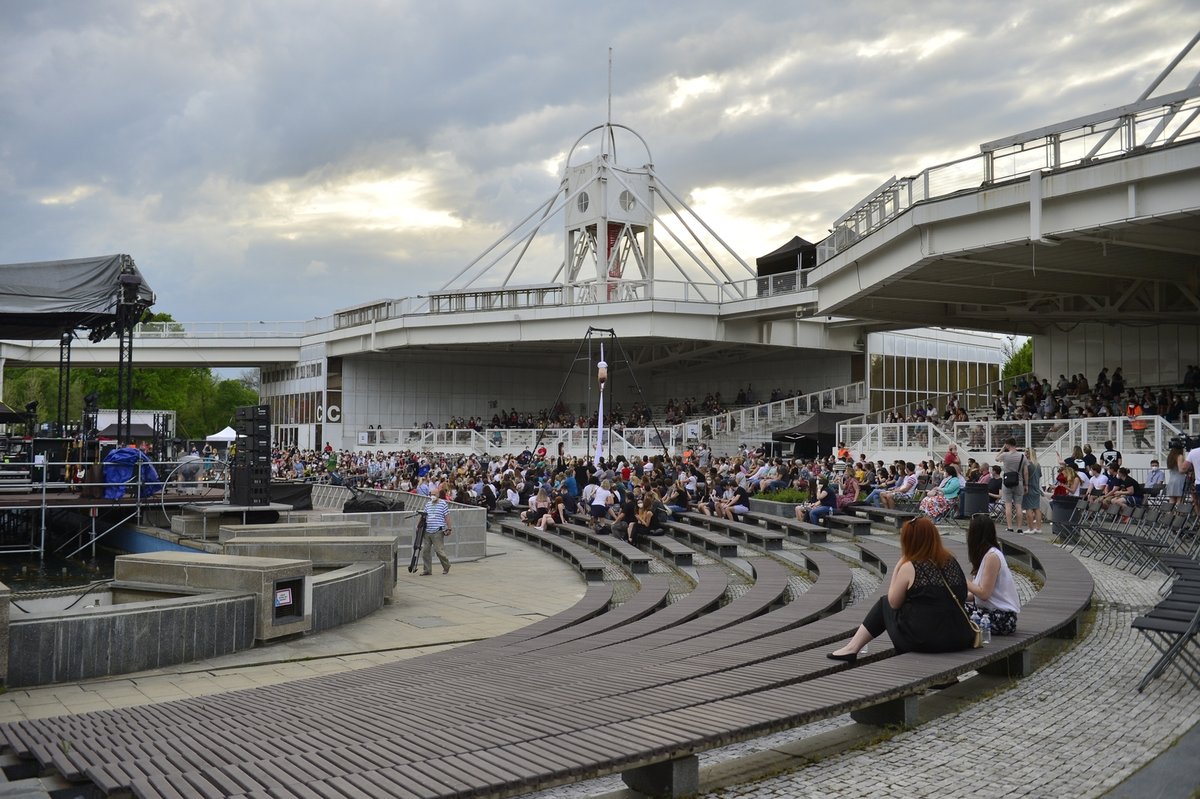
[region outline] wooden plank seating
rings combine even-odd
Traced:
[[[854,537],[870,535],[871,524],[870,520],[854,515],[832,513],[822,517],[822,523],[829,529],[847,532]]]
[[[804,543],[810,545],[821,544],[827,542],[827,529],[823,526],[802,521],[764,513],[752,513],[743,514],[745,519],[763,524],[767,529],[781,531],[791,538],[799,539]]]
[[[509,795],[619,772],[632,787],[682,793],[698,776],[694,753],[848,712],[867,721],[912,721],[916,695],[930,685],[977,668],[1022,673],[1029,660],[1021,655],[1035,639],[1072,629],[1091,596],[1091,578],[1074,557],[1034,538],[1005,542],[1024,552],[1045,577],[1045,586],[1023,610],[1017,632],[982,649],[936,655],[895,655],[873,643],[870,657],[850,666],[826,660],[823,646],[853,631],[866,609],[859,605],[795,629],[746,640],[738,630],[785,613],[790,605],[703,635],[703,647],[690,638],[664,644],[687,628],[701,629],[715,612],[594,650],[569,652],[587,639],[520,652],[498,640],[384,665],[187,700],[0,726],[0,737],[20,757],[33,758],[71,780],[90,780],[103,792],[131,791],[137,796],[353,797],[370,796],[430,797]],[[446,685],[454,697],[412,690],[424,684]],[[773,560],[752,558],[764,584]],[[894,560],[897,551],[876,546],[879,560]]]
[[[561,536],[569,536],[613,557],[629,568],[633,574],[646,574],[649,570],[649,565],[653,560],[653,556],[649,555],[619,536],[599,533],[586,526],[570,523],[555,525],[555,532]]]
[[[899,530],[906,522],[920,516],[919,512],[909,510],[878,507],[868,504],[853,504],[844,509],[847,513],[862,516],[874,522],[888,525]]]
[[[585,548],[551,532],[543,531],[536,527],[526,525],[518,519],[506,519],[500,521],[499,525],[503,531],[517,538],[546,548],[570,561],[583,575],[587,581],[603,580],[603,570],[605,563],[602,558]]]
[[[697,569],[698,582],[696,586],[689,594],[657,612],[599,634],[590,634],[584,637],[577,637],[565,645],[548,636],[533,641],[531,646],[526,647],[529,651],[555,646],[555,655],[588,651],[619,644],[689,622],[700,617],[708,619],[718,606],[727,591],[729,574],[724,568],[712,566]]]
[[[690,546],[667,535],[651,535],[645,539],[644,545],[677,567],[685,567],[692,566],[694,550]]]
[[[781,532],[767,529],[757,524],[729,520],[722,517],[712,516],[694,512],[688,512],[680,515],[682,519],[690,523],[700,525],[710,529],[718,529],[725,532],[731,537],[741,538],[768,551],[781,550],[785,534]]]
[[[695,525],[682,522],[672,521],[664,523],[663,527],[673,536],[682,538],[690,543],[703,547],[709,554],[714,554],[719,558],[730,558],[737,557],[737,541],[723,534]]]
[[[656,612],[666,607],[670,583],[665,575],[646,575],[641,579],[639,591],[618,607],[605,613],[586,620],[581,620],[570,626],[506,647],[509,653],[538,650],[573,641],[627,626],[632,623],[658,616]],[[706,597],[707,592],[700,592],[696,598]],[[720,587],[720,593],[724,592],[724,583]]]

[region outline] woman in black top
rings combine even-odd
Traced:
[[[911,652],[949,652],[972,648],[974,633],[963,611],[967,596],[966,579],[960,566],[944,545],[934,523],[928,517],[920,517],[905,524],[901,532],[901,556],[893,570],[886,597],[879,598],[848,644],[828,654],[830,659],[853,662],[866,644],[886,630],[897,653]]]

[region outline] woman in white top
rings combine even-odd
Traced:
[[[1006,635],[1015,631],[1020,607],[1017,589],[1010,569],[998,543],[994,521],[987,514],[976,514],[972,517],[967,534],[968,554],[973,570],[967,581],[969,600],[966,607],[968,614],[976,611],[981,615],[986,614],[990,617],[993,634]]]
[[[613,495],[610,482],[607,480],[603,480],[598,487],[592,496],[590,504],[590,512],[593,529],[600,524],[600,520],[606,517],[610,506],[613,500]]]

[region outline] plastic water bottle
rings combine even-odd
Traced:
[[[992,623],[989,615],[983,614],[979,623],[982,635],[981,636],[983,645],[990,644],[991,638]]]
[[[973,610],[970,616],[970,620],[974,625],[979,626],[981,621],[981,617],[979,611],[977,610]]]

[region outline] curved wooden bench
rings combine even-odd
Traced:
[[[782,549],[782,542],[786,535],[781,532],[767,529],[757,524],[752,524],[699,513],[689,512],[680,516],[686,521],[712,530],[718,528],[733,537],[737,537],[770,551]]]
[[[1019,633],[984,649],[938,655],[878,656],[850,667],[828,661],[820,647],[836,627],[846,636],[861,619],[864,608],[856,607],[794,630],[726,645],[714,634],[702,653],[685,653],[679,645],[655,646],[657,641],[706,617],[597,650],[559,653],[555,647],[506,655],[498,648],[487,661],[454,664],[453,652],[324,677],[153,706],[6,725],[0,731],[18,754],[33,757],[72,778],[89,778],[105,791],[132,790],[139,796],[233,795],[286,797],[506,795],[619,771],[636,787],[695,774],[694,752],[847,712],[876,707],[875,720],[897,717],[896,706],[930,683],[1010,658],[1038,637],[1069,628],[1090,600],[1090,577],[1074,558],[1036,540],[1005,541],[1046,571],[1046,586],[1023,612]],[[454,700],[411,691],[425,680],[453,686]],[[735,641],[745,621],[726,628]]]
[[[720,558],[730,558],[737,557],[737,541],[723,534],[699,526],[681,522],[669,521],[662,524],[671,536],[683,539],[691,544],[702,547],[705,551]]]
[[[692,565],[694,550],[688,545],[668,535],[651,535],[645,539],[644,543],[647,548],[654,551],[677,567],[687,567]]]
[[[570,523],[563,523],[555,526],[555,532],[561,536],[569,536],[576,541],[585,543],[600,551],[608,554],[622,563],[634,574],[646,574],[649,570],[649,565],[654,558],[619,536],[599,533],[586,526]]]
[[[827,529],[822,526],[765,513],[758,513],[752,512],[743,515],[747,519],[764,525],[767,529],[778,530],[784,533],[790,538],[798,538],[804,543],[810,545],[821,544],[827,541]]]
[[[506,519],[499,522],[500,529],[516,538],[536,544],[569,560],[583,575],[587,581],[603,579],[604,560],[591,551],[557,535],[523,523],[519,519],[513,520]]]

